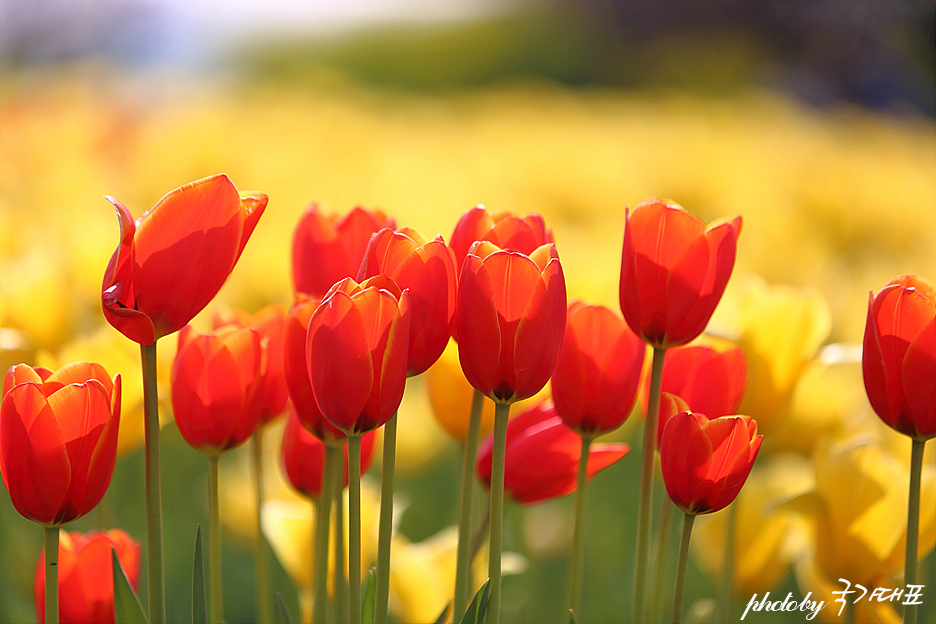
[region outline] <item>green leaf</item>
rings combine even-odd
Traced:
[[[572,624],[577,624],[577,620],[574,612],[571,608],[567,611],[569,611],[569,623]]]
[[[285,600],[280,592],[275,592],[280,620],[285,624],[293,624],[293,620],[292,618]]]
[[[207,624],[207,607],[203,552],[200,525],[197,525],[194,559],[192,599],[192,618],[193,624]]]
[[[368,572],[367,579],[366,579],[363,593],[362,614],[362,624],[374,624],[375,618],[376,594],[376,569],[372,566]]]
[[[486,621],[486,617],[489,597],[490,585],[490,579],[487,579],[477,592],[461,620],[461,624],[481,624]]]
[[[139,599],[131,587],[116,552],[112,546],[112,556],[114,591],[114,598],[115,620],[117,624],[149,624]]]
[[[434,624],[444,624],[447,620],[448,611],[452,606],[452,601],[449,601],[436,619]]]

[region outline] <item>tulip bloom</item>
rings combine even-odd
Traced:
[[[322,481],[325,464],[325,444],[317,437],[303,427],[294,411],[290,409],[287,419],[282,441],[282,462],[286,476],[290,483],[297,491],[310,498],[317,498],[322,489]],[[371,431],[361,437],[361,461],[360,470],[362,475],[368,470],[374,458],[376,448],[375,441],[376,432]],[[348,487],[348,468],[347,445],[343,445],[344,449],[344,478],[342,487]]]
[[[257,193],[241,197],[226,175],[216,175],[187,184],[168,193],[150,210],[135,221],[127,208],[115,198],[107,197],[117,210],[120,228],[120,241],[106,269],[102,286],[102,303],[104,315],[110,324],[130,339],[142,345],[151,345],[157,339],[181,329],[213,299],[231,272],[265,208],[268,200],[265,194]]]
[[[936,288],[920,276],[906,275],[891,280],[876,296],[871,295],[864,335],[862,365],[865,388],[873,409],[885,424],[911,438],[923,440],[936,436]]]
[[[575,491],[581,450],[580,436],[564,425],[551,402],[547,401],[534,406],[511,419],[508,424],[504,484],[504,489],[513,501],[523,504],[541,502],[565,496]],[[626,444],[600,444],[592,444],[588,459],[588,479],[625,456],[631,448]],[[475,474],[490,488],[492,465],[493,436],[489,436],[478,452]]]
[[[215,456],[245,442],[256,429],[260,415],[257,391],[263,380],[265,361],[259,332],[251,327],[244,328],[228,325],[205,335],[186,325],[179,335],[178,348],[171,375],[171,395],[175,421],[183,438],[193,447],[209,456]]]
[[[627,213],[623,247],[620,286],[620,304],[625,319],[634,332],[652,346],[663,349],[687,343],[702,333],[723,294],[734,265],[737,240],[742,224],[741,216],[706,230],[703,222],[679,206],[653,198],[645,201]]]
[[[107,531],[92,531],[84,534],[63,531],[59,542],[58,571],[59,624],[111,624],[115,622],[112,548],[113,548],[132,588],[136,591],[138,587],[140,562],[140,545],[122,530],[114,529]],[[45,553],[41,552],[37,565],[34,586],[34,595],[37,618],[41,624],[45,624]]]
[[[569,306],[564,337],[555,369],[551,378],[552,396],[557,412],[567,426],[584,436],[593,437],[616,429],[626,420],[634,404],[646,349],[645,345],[628,327],[621,317],[605,307],[575,302]]]
[[[385,227],[372,237],[357,277],[358,282],[382,273],[393,279],[402,289],[409,289],[412,314],[408,353],[408,375],[413,376],[424,372],[440,357],[451,335],[456,303],[456,279],[454,257],[440,236],[430,241],[416,230],[405,228],[395,231]]]
[[[349,277],[332,288],[310,318],[306,343],[306,360],[309,379],[318,407],[329,422],[347,435],[359,435],[383,425],[396,413],[402,399],[406,378],[410,317],[409,295],[386,276],[380,275],[359,284]]]
[[[750,472],[764,436],[758,435],[756,422],[748,416],[732,416],[710,419],[705,415],[688,412],[680,412],[669,419],[664,432],[661,450],[661,467],[665,485],[670,498],[679,508],[688,514],[712,513],[721,510],[734,500]]]
[[[334,284],[347,277],[356,277],[371,236],[382,228],[396,228],[395,221],[380,211],[356,207],[343,217],[332,215],[326,216],[315,202],[307,207],[294,232],[292,248],[292,262],[293,282],[296,291],[321,298]]]
[[[545,386],[555,367],[565,327],[566,315],[566,289],[561,265],[554,244],[542,245],[529,256],[518,252],[506,251],[489,242],[479,242],[472,246],[460,274],[456,315],[460,363],[469,382],[476,390],[500,403],[510,403],[532,396]]]
[[[488,241],[505,250],[516,251],[528,255],[542,245],[555,243],[552,231],[546,228],[544,218],[536,213],[520,217],[507,212],[490,214],[483,205],[478,205],[465,212],[457,223],[450,240],[450,244],[457,263],[457,270],[460,272],[471,247],[476,241]]]
[[[115,464],[120,411],[121,383],[119,374],[111,379],[101,365],[77,361],[54,372],[21,364],[10,368],[6,375],[0,418],[0,472],[14,506],[24,517],[47,526],[61,525],[84,515],[97,505],[109,485]]]

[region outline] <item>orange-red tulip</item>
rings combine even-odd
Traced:
[[[544,220],[541,215],[533,213],[522,217],[506,212],[490,214],[483,205],[478,205],[465,212],[457,223],[452,235],[450,242],[457,264],[457,271],[461,271],[465,258],[475,241],[487,241],[493,243],[502,249],[519,252],[528,255],[542,245],[555,242],[552,231],[546,228]]]
[[[14,506],[24,517],[47,526],[63,524],[85,515],[99,502],[109,485],[115,464],[120,410],[121,385],[119,373],[111,379],[101,365],[77,361],[54,372],[21,364],[10,368],[5,378],[4,395],[0,409],[0,472]]]
[[[294,232],[292,248],[292,262],[293,280],[296,291],[319,297],[323,296],[336,282],[348,277],[356,278],[371,236],[384,227],[395,228],[395,221],[380,211],[356,207],[342,217],[324,214],[315,202],[307,207]]]
[[[534,406],[513,418],[508,422],[504,483],[504,491],[513,501],[524,504],[541,502],[565,496],[575,491],[581,450],[581,437],[562,423],[551,402],[547,401]],[[591,444],[588,460],[588,476],[589,480],[598,472],[623,458],[630,450],[629,444]],[[492,458],[493,436],[489,436],[479,450],[476,465],[476,475],[490,488]]]
[[[661,468],[666,489],[673,503],[686,513],[695,514],[713,513],[722,509],[733,501],[748,477],[760,447],[763,436],[757,434],[756,422],[748,416],[729,416],[711,419],[704,415],[690,412],[681,412],[671,417],[665,427],[661,449]]]
[[[114,624],[115,620],[112,548],[113,548],[132,588],[138,589],[141,550],[140,545],[122,530],[114,529],[107,531],[92,531],[84,534],[64,531],[60,533],[58,561],[58,580],[59,624]],[[34,597],[37,616],[40,624],[45,624],[45,552],[41,551],[37,565],[34,584]]]
[[[241,327],[252,327],[258,331],[261,337],[261,345],[265,353],[266,365],[261,383],[257,390],[257,404],[260,411],[260,426],[284,414],[289,397],[283,370],[283,333],[286,311],[281,305],[269,305],[251,316],[239,310],[227,310],[216,315],[214,325],[216,329],[229,323]]]
[[[460,364],[470,384],[480,392],[498,402],[509,403],[532,396],[545,386],[555,367],[566,323],[566,287],[560,262],[554,244],[539,246],[529,257],[519,252],[502,250],[490,242],[477,242],[471,249],[465,260],[459,280],[456,316]]]
[[[619,315],[602,306],[574,302],[569,306],[564,337],[556,366],[551,378],[552,397],[556,411],[567,426],[582,435],[594,436],[614,430],[625,421],[634,405],[646,350],[646,346],[629,328]]]
[[[702,221],[679,206],[652,198],[627,211],[622,258],[620,285],[620,304],[624,317],[634,332],[650,345],[659,348],[667,348],[687,343],[703,332],[722,295],[734,266],[737,240],[742,224],[741,216],[706,230]]]
[[[289,481],[296,490],[309,498],[317,498],[321,490],[325,459],[325,443],[303,427],[294,411],[290,408],[283,435],[281,451],[284,470]],[[366,473],[374,458],[376,448],[375,441],[376,432],[372,431],[361,436],[361,474]],[[342,487],[348,487],[348,454],[347,445],[342,445],[344,456],[344,479]]]
[[[306,359],[309,377],[318,407],[329,422],[347,435],[359,435],[385,424],[396,412],[401,402],[405,385],[410,324],[409,295],[385,275],[378,275],[359,284],[350,278],[341,281],[329,291],[310,319],[306,345]]]
[[[208,455],[216,455],[240,445],[252,435],[259,421],[260,413],[257,391],[263,380],[265,361],[260,334],[256,329],[227,325],[212,332],[202,334],[188,325],[179,333],[178,348],[171,375],[171,397],[175,421],[182,436],[191,446]]]
[[[390,277],[403,289],[408,289],[412,316],[408,352],[408,375],[413,376],[424,372],[441,356],[451,335],[456,303],[456,275],[453,255],[440,236],[430,240],[414,229],[402,228],[396,231],[385,227],[372,237],[357,277],[359,281],[382,273]]]
[[[149,345],[159,338],[181,329],[213,299],[230,274],[265,208],[268,200],[266,194],[256,193],[241,197],[226,175],[216,175],[187,184],[168,193],[150,210],[134,221],[130,211],[118,200],[107,197],[117,210],[120,227],[120,241],[106,269],[102,286],[102,304],[105,317],[118,331],[139,344]]]
[[[871,295],[864,336],[862,363],[865,388],[872,407],[883,422],[894,429],[915,439],[924,440],[936,436],[936,288],[922,277],[911,275],[905,275],[893,279],[875,296]]]

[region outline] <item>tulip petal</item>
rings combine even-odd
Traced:
[[[509,370],[513,369],[515,379],[514,400],[524,399],[534,395],[547,383],[554,370],[565,329],[566,315],[566,287],[560,263],[557,259],[549,263],[541,276],[537,276],[531,287],[522,286],[523,282],[514,283],[514,290],[523,290],[529,298],[525,309],[517,326],[513,348],[514,360]]]
[[[908,348],[903,362],[901,377],[903,393],[906,398],[907,411],[918,436],[926,439],[936,435],[936,316],[921,329]]]
[[[134,242],[136,230],[136,225],[130,212],[122,203],[111,197],[104,197],[113,205],[117,213],[120,232],[120,241],[106,268],[102,285],[102,310],[109,323],[128,338],[140,344],[151,344],[155,339],[155,330],[151,319],[144,313],[138,310],[135,291],[134,268],[136,264]]]
[[[245,247],[247,242],[254,230],[268,203],[268,197],[265,193],[242,193],[240,197],[241,213],[243,219],[241,237],[237,253],[234,259],[234,265],[238,261]]]
[[[502,374],[499,364],[502,358],[502,330],[496,305],[494,300],[493,287],[490,276],[481,259],[473,255],[468,255],[465,259],[459,280],[456,320],[459,350],[459,360],[466,377],[473,387],[487,396],[491,395]]]

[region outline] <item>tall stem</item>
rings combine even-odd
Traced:
[[[678,558],[674,594],[672,623],[679,624],[681,621],[683,606],[683,600],[688,559],[688,553],[692,527],[695,518],[694,514],[686,513],[684,519],[683,531]]]
[[[326,610],[328,599],[327,582],[328,562],[328,543],[331,505],[335,483],[335,475],[341,473],[342,447],[329,445],[325,445],[325,453],[322,486],[317,500],[313,571],[313,624],[325,624]]]
[[[648,407],[643,436],[637,526],[636,558],[632,621],[636,624],[644,621],[644,598],[651,539],[653,476],[662,371],[665,349],[654,347],[652,360]]]
[[[908,499],[908,519],[906,541],[904,582],[907,586],[918,584],[918,544],[921,474],[924,451],[926,440],[912,439],[909,494]],[[917,604],[904,604],[904,624],[916,624],[918,619]]]
[[[386,624],[387,620],[389,593],[390,556],[392,528],[394,482],[395,470],[395,459],[397,428],[397,415],[395,414],[384,426],[384,431],[378,539],[377,567],[375,593],[375,624]]]
[[[218,477],[218,456],[213,455],[208,457],[209,463],[208,501],[209,511],[209,572],[210,620],[213,624],[220,624],[222,617],[221,564],[221,548]]]
[[[149,624],[165,624],[165,606],[163,560],[159,438],[160,432],[158,409],[156,341],[149,345],[141,345],[141,355],[144,397],[145,494],[146,500],[147,564]]]
[[[490,515],[489,574],[490,582],[490,591],[487,618],[488,624],[499,624],[501,605],[501,562],[503,527],[504,493],[504,480],[506,449],[506,438],[510,404],[497,402],[495,406],[495,414],[493,438],[490,498],[491,502]]]
[[[649,611],[651,616],[649,621],[654,622],[660,621],[663,604],[663,588],[668,558],[668,554],[672,530],[673,512],[675,506],[668,496],[662,496],[654,550],[654,560],[652,568],[652,584],[650,588],[650,598]]]
[[[45,578],[45,595],[44,599],[45,619],[46,624],[59,624],[58,579],[58,559],[60,526],[45,526],[44,532],[45,568],[44,574]]]
[[[343,481],[339,481],[342,476],[340,466],[333,478],[335,495],[334,506],[335,510],[334,535],[335,565],[334,571],[335,585],[335,598],[337,622],[341,623],[349,620],[348,608],[349,598],[348,580],[346,572],[347,564],[345,548]]]
[[[471,593],[471,538],[474,501],[475,466],[483,408],[484,396],[478,390],[473,391],[468,430],[464,446],[461,471],[455,587],[453,603],[453,620],[457,622],[467,608],[468,597]]]
[[[349,619],[351,624],[361,624],[362,613],[361,594],[361,514],[360,483],[361,436],[348,436],[349,506]]]
[[[254,546],[257,616],[259,622],[273,622],[269,583],[269,572],[266,541],[262,527],[263,481],[263,472],[262,468],[263,458],[263,438],[264,426],[260,425],[256,430],[252,440],[252,456],[255,487],[256,512],[255,516],[256,524],[256,530]]]
[[[584,557],[584,530],[588,484],[587,471],[589,452],[593,437],[588,436],[581,436],[581,450],[578,466],[577,485],[574,497],[574,519],[569,578],[569,595],[568,606],[572,614],[578,620],[582,620],[581,609],[581,599],[584,571],[583,563]]]

